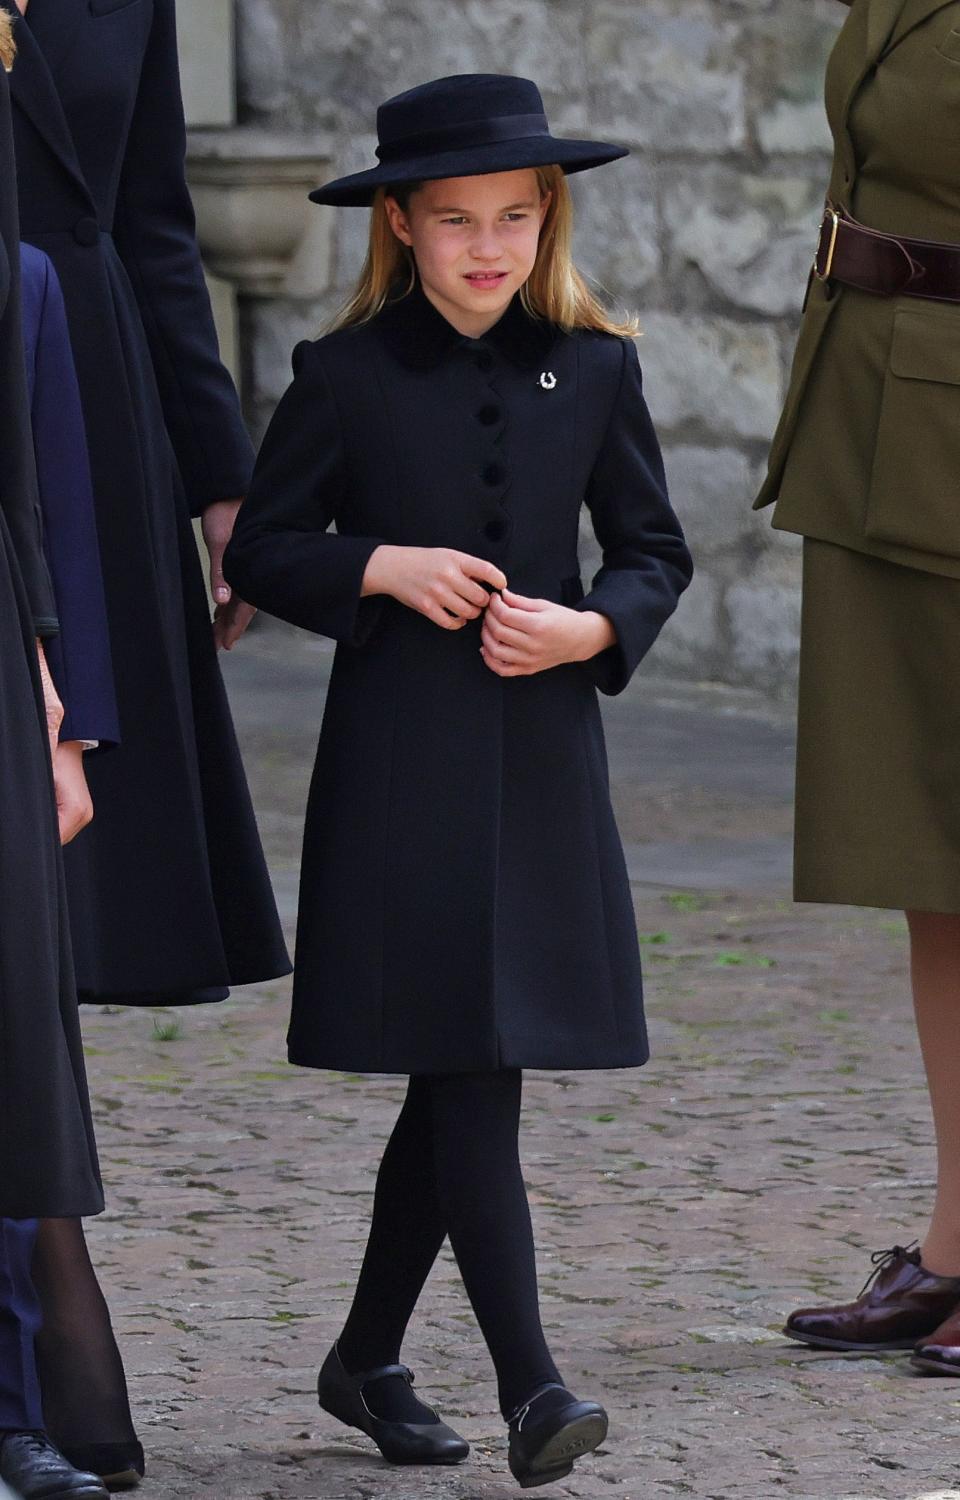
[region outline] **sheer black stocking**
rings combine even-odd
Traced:
[[[130,1410],[124,1369],[111,1324],[109,1312],[89,1257],[82,1222],[78,1219],[50,1219],[41,1221],[33,1263],[33,1277],[43,1308],[43,1326],[35,1344],[47,1428],[57,1445],[68,1452],[104,1445],[136,1446],[137,1441]]]

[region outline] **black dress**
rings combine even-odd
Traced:
[[[65,854],[80,996],[148,1004],[222,998],[228,986],[277,976],[289,968],[212,640],[207,601],[189,515],[211,502],[240,496],[248,483],[253,456],[231,383],[219,360],[183,171],[184,129],[177,63],[173,0],[32,0],[26,22],[16,21],[19,55],[11,78],[23,238],[49,253],[63,286],[87,427],[119,703],[121,748],[91,762],[87,772],[97,812],[93,826]]]
[[[225,562],[230,581],[260,607],[339,641],[306,818],[290,1060],[311,1066],[405,1073],[632,1066],[647,1059],[638,944],[630,888],[611,805],[597,691],[621,692],[673,610],[691,575],[690,556],[667,496],[658,443],[644,401],[633,341],[595,333],[567,334],[526,316],[518,299],[483,340],[462,339],[418,290],[367,324],[298,348],[295,380],[276,412]],[[499,564],[514,591],[607,614],[619,643],[591,661],[509,680],[491,673],[479,655],[479,623],[451,633],[392,600],[359,596],[366,563],[378,543],[456,548]],[[584,600],[578,560],[578,524],[585,504],[603,550],[603,566]]]
[[[69,1216],[99,1212],[103,1205],[87,1093],[66,924],[62,870],[41,695],[36,664],[36,636],[55,629],[52,596],[43,564],[21,332],[19,251],[7,77],[0,68],[0,503],[0,943],[0,1215],[8,1217]]]

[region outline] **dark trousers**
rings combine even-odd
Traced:
[[[35,1354],[35,1339],[41,1324],[40,1303],[31,1278],[31,1264],[38,1226],[35,1220],[15,1220],[0,1218],[0,1431],[42,1429],[44,1425],[41,1397]]]

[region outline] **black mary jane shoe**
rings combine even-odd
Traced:
[[[79,1469],[89,1471],[99,1476],[108,1490],[115,1491],[131,1489],[137,1487],[145,1475],[145,1457],[143,1447],[137,1439],[121,1443],[106,1443],[77,1446],[64,1445],[62,1451],[69,1462]]]
[[[317,1389],[320,1407],[343,1423],[358,1429],[372,1439],[388,1462],[400,1465],[453,1465],[463,1461],[470,1452],[467,1441],[438,1419],[432,1423],[417,1423],[385,1420],[376,1416],[365,1402],[363,1387],[384,1378],[398,1376],[413,1384],[413,1374],[406,1366],[394,1365],[374,1369],[352,1376],[345,1370],[335,1345],[320,1370]]]
[[[598,1403],[579,1400],[560,1385],[552,1384],[544,1387],[510,1417],[508,1462],[511,1473],[522,1488],[527,1489],[555,1482],[569,1475],[576,1460],[595,1450],[606,1438],[609,1423],[606,1411]],[[538,1415],[537,1402],[549,1393],[560,1393]]]
[[[38,1431],[16,1431],[4,1434],[0,1440],[0,1477],[21,1500],[108,1500],[108,1491],[95,1473],[78,1471],[55,1446],[45,1433]]]

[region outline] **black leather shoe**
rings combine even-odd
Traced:
[[[96,1474],[75,1469],[44,1433],[36,1431],[7,1432],[0,1440],[0,1478],[7,1483],[21,1500],[109,1500],[108,1492]]]
[[[375,1416],[366,1403],[363,1393],[364,1385],[393,1376],[400,1376],[412,1386],[414,1378],[412,1372],[403,1365],[387,1366],[352,1376],[346,1372],[335,1345],[321,1368],[318,1378],[318,1398],[321,1407],[342,1422],[362,1431],[375,1442],[384,1458],[395,1464],[453,1465],[462,1462],[469,1454],[469,1446],[465,1439],[439,1420],[427,1423],[385,1420]]]
[[[109,1490],[123,1490],[137,1487],[145,1474],[145,1458],[142,1446],[136,1439],[123,1443],[107,1443],[76,1446],[64,1445],[61,1451],[74,1467],[98,1475]]]
[[[509,1469],[521,1487],[527,1489],[555,1482],[571,1473],[575,1461],[599,1447],[608,1432],[608,1416],[598,1403],[579,1400],[562,1386],[554,1384],[544,1387],[509,1418]],[[537,1403],[549,1393],[552,1397],[538,1416]]]

